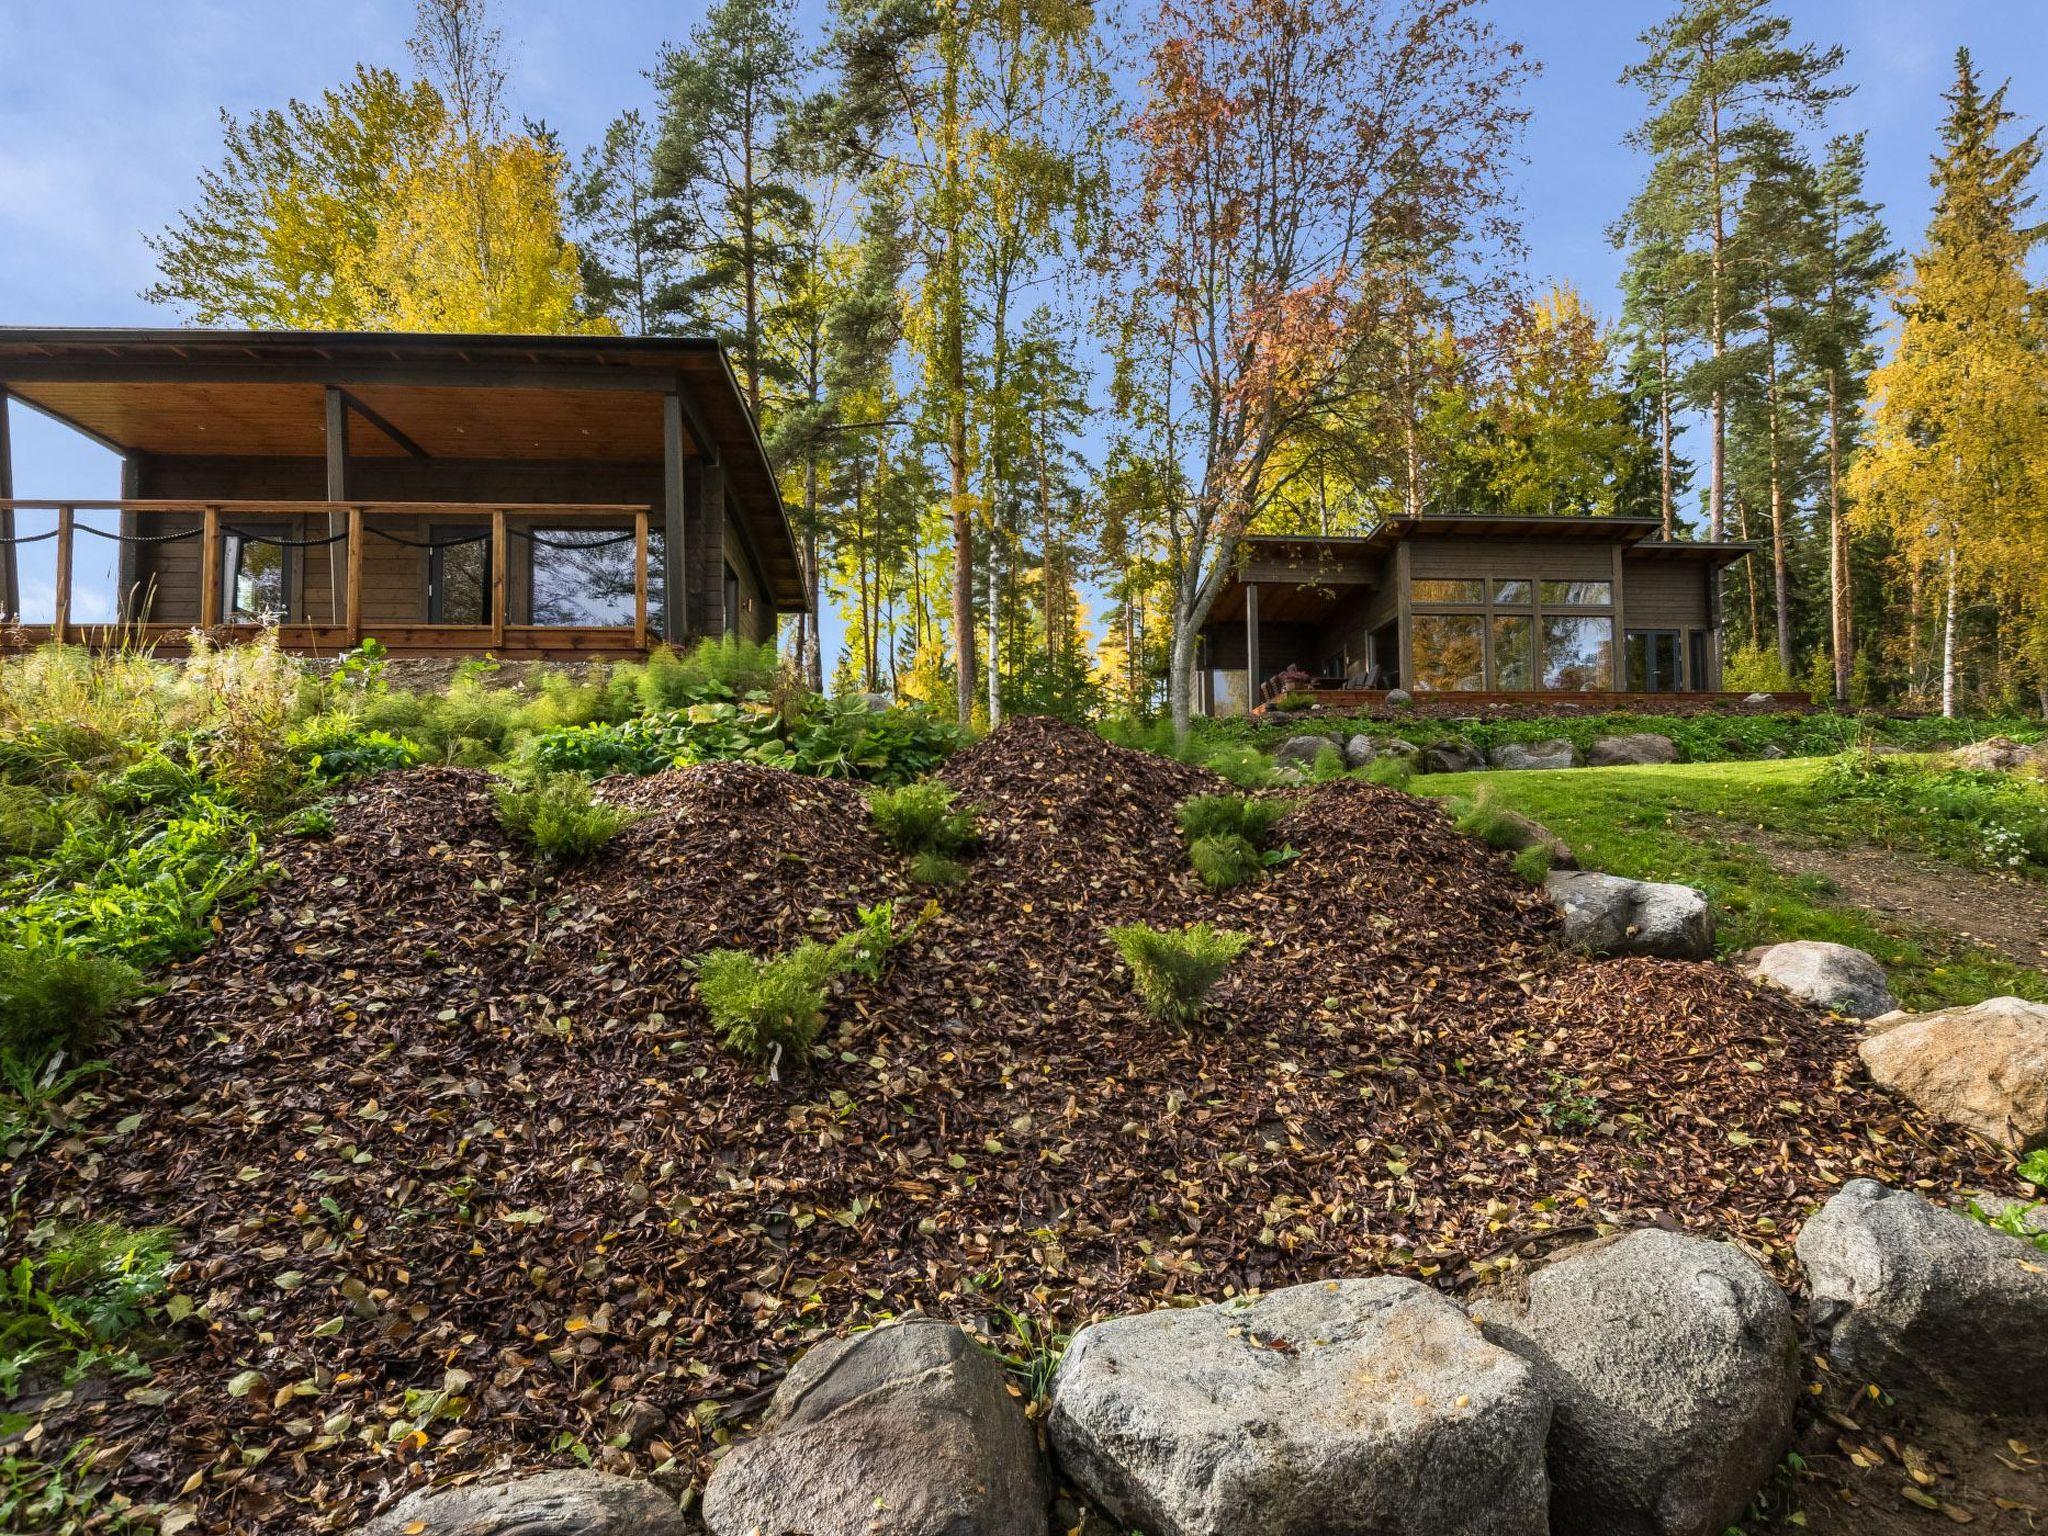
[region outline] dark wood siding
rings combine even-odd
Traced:
[[[1703,561],[1653,560],[1625,560],[1624,626],[1631,629],[1677,629],[1705,627],[1710,623],[1707,598],[1710,567]]]

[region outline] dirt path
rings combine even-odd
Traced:
[[[2018,965],[2048,970],[2048,891],[2027,880],[1963,868],[1880,846],[1839,847],[1816,844],[1753,828],[1737,830],[1715,821],[1714,836],[1742,843],[1785,875],[1821,877],[1834,885],[1851,904],[1911,926],[1956,936],[1994,951]]]

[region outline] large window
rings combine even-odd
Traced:
[[[1413,683],[1417,689],[1440,691],[1482,691],[1485,686],[1484,645],[1484,618],[1479,615],[1418,614],[1414,617],[1412,639]]]
[[[294,551],[281,542],[293,536],[289,524],[238,524],[223,529],[221,543],[223,566],[224,620],[231,623],[283,619],[289,615],[291,560]]]
[[[1502,691],[1527,691],[1534,689],[1534,619],[1527,615],[1497,615],[1493,621],[1493,688]]]
[[[632,626],[635,610],[634,535],[628,531],[536,527],[528,536],[532,552],[532,624],[557,626]]]
[[[1485,598],[1486,585],[1484,579],[1440,579],[1418,578],[1411,581],[1411,594],[1413,601],[1420,603],[1482,603]]]
[[[1554,615],[1546,614],[1542,621],[1542,688],[1555,691],[1596,691],[1611,688],[1613,679],[1612,660],[1613,623],[1611,618]]]
[[[1540,597],[1543,607],[1609,607],[1612,603],[1612,582],[1608,580],[1545,580],[1540,583]]]

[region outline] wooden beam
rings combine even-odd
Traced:
[[[219,506],[208,505],[202,511],[202,551],[200,629],[210,631],[222,622],[222,582],[223,578],[220,513]]]
[[[13,508],[0,508],[0,540],[8,541],[0,547],[0,621],[20,622],[19,569],[16,546],[12,542],[15,535],[15,518]],[[8,398],[7,390],[0,386],[0,501],[11,500],[14,492]]]
[[[696,572],[699,584],[693,632],[710,638],[725,634],[723,537],[725,522],[725,470],[716,457],[701,461],[698,472],[697,498],[692,505],[700,540],[701,568]]]
[[[1413,625],[1412,600],[1412,564],[1410,543],[1404,538],[1395,548],[1396,617],[1397,625],[1397,681],[1400,688],[1413,691],[1412,633]]]
[[[1627,685],[1626,668],[1626,618],[1624,608],[1624,573],[1623,546],[1617,543],[1612,550],[1612,598],[1613,620],[1611,646],[1611,682],[1616,691],[1624,691]]]
[[[72,603],[74,510],[66,505],[58,510],[55,567],[55,601],[54,636],[59,645],[66,643],[69,631]]]
[[[1259,584],[1251,583],[1246,586],[1247,678],[1247,714],[1257,708],[1262,699],[1262,683],[1259,638]]]
[[[491,552],[491,643],[493,650],[502,649],[505,637],[506,621],[505,611],[507,584],[507,519],[503,509],[494,509],[492,513]]]
[[[687,485],[689,460],[684,449],[685,424],[683,402],[679,393],[671,392],[664,397],[663,439],[664,453],[664,591],[663,638],[673,645],[680,644],[685,637],[685,582],[687,571],[685,552]]]
[[[410,456],[419,461],[429,461],[431,455],[382,415],[345,390],[333,389],[331,393],[340,395],[348,407],[362,417]]]
[[[650,513],[644,508],[635,514],[634,572],[635,586],[635,646],[644,650],[648,643],[649,580],[648,563],[650,540]]]
[[[349,508],[346,545],[346,617],[350,648],[360,646],[363,637],[362,603],[364,540],[364,517],[362,507]]]

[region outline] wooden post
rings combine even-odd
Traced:
[[[494,509],[492,515],[491,550],[491,612],[492,646],[494,650],[502,650],[505,642],[507,573],[507,519],[503,509]]]
[[[1259,640],[1259,585],[1255,582],[1246,584],[1247,674],[1247,715],[1256,709],[1261,700],[1261,664]]]
[[[635,553],[634,570],[635,592],[635,643],[637,650],[646,651],[649,642],[648,626],[650,514],[645,508],[635,513]]]
[[[329,385],[325,392],[326,500],[331,503],[344,502],[348,496],[348,411],[346,398],[340,389]],[[340,622],[341,593],[337,589],[343,578],[335,546],[331,542],[327,547],[329,570],[330,622]],[[341,515],[330,507],[326,520],[326,536],[331,539],[342,531]],[[353,556],[354,542],[350,540],[349,553]],[[352,606],[349,621],[354,623]]]
[[[681,396],[672,391],[663,396],[664,484],[664,591],[663,639],[676,645],[686,637],[686,581],[685,521],[687,461],[684,450],[684,422]]]
[[[74,509],[70,506],[63,506],[58,509],[57,520],[54,638],[59,645],[67,643],[72,601]]]
[[[1618,543],[1612,547],[1611,582],[1612,617],[1610,659],[1611,663],[1611,684],[1618,693],[1627,689],[1626,654],[1626,630],[1624,608],[1624,569],[1623,546]]]
[[[200,628],[209,631],[221,624],[222,600],[221,586],[223,576],[219,506],[207,505],[202,512],[202,552]]]
[[[17,548],[13,542],[16,526],[15,512],[11,507],[0,508],[0,540],[7,541],[0,545],[0,621],[20,622],[19,578]],[[0,386],[0,501],[10,500],[14,495],[8,399],[6,388]]]
[[[359,645],[363,637],[362,608],[362,587],[364,540],[364,509],[360,506],[351,506],[348,512],[346,547],[346,611],[349,643],[352,648]]]

